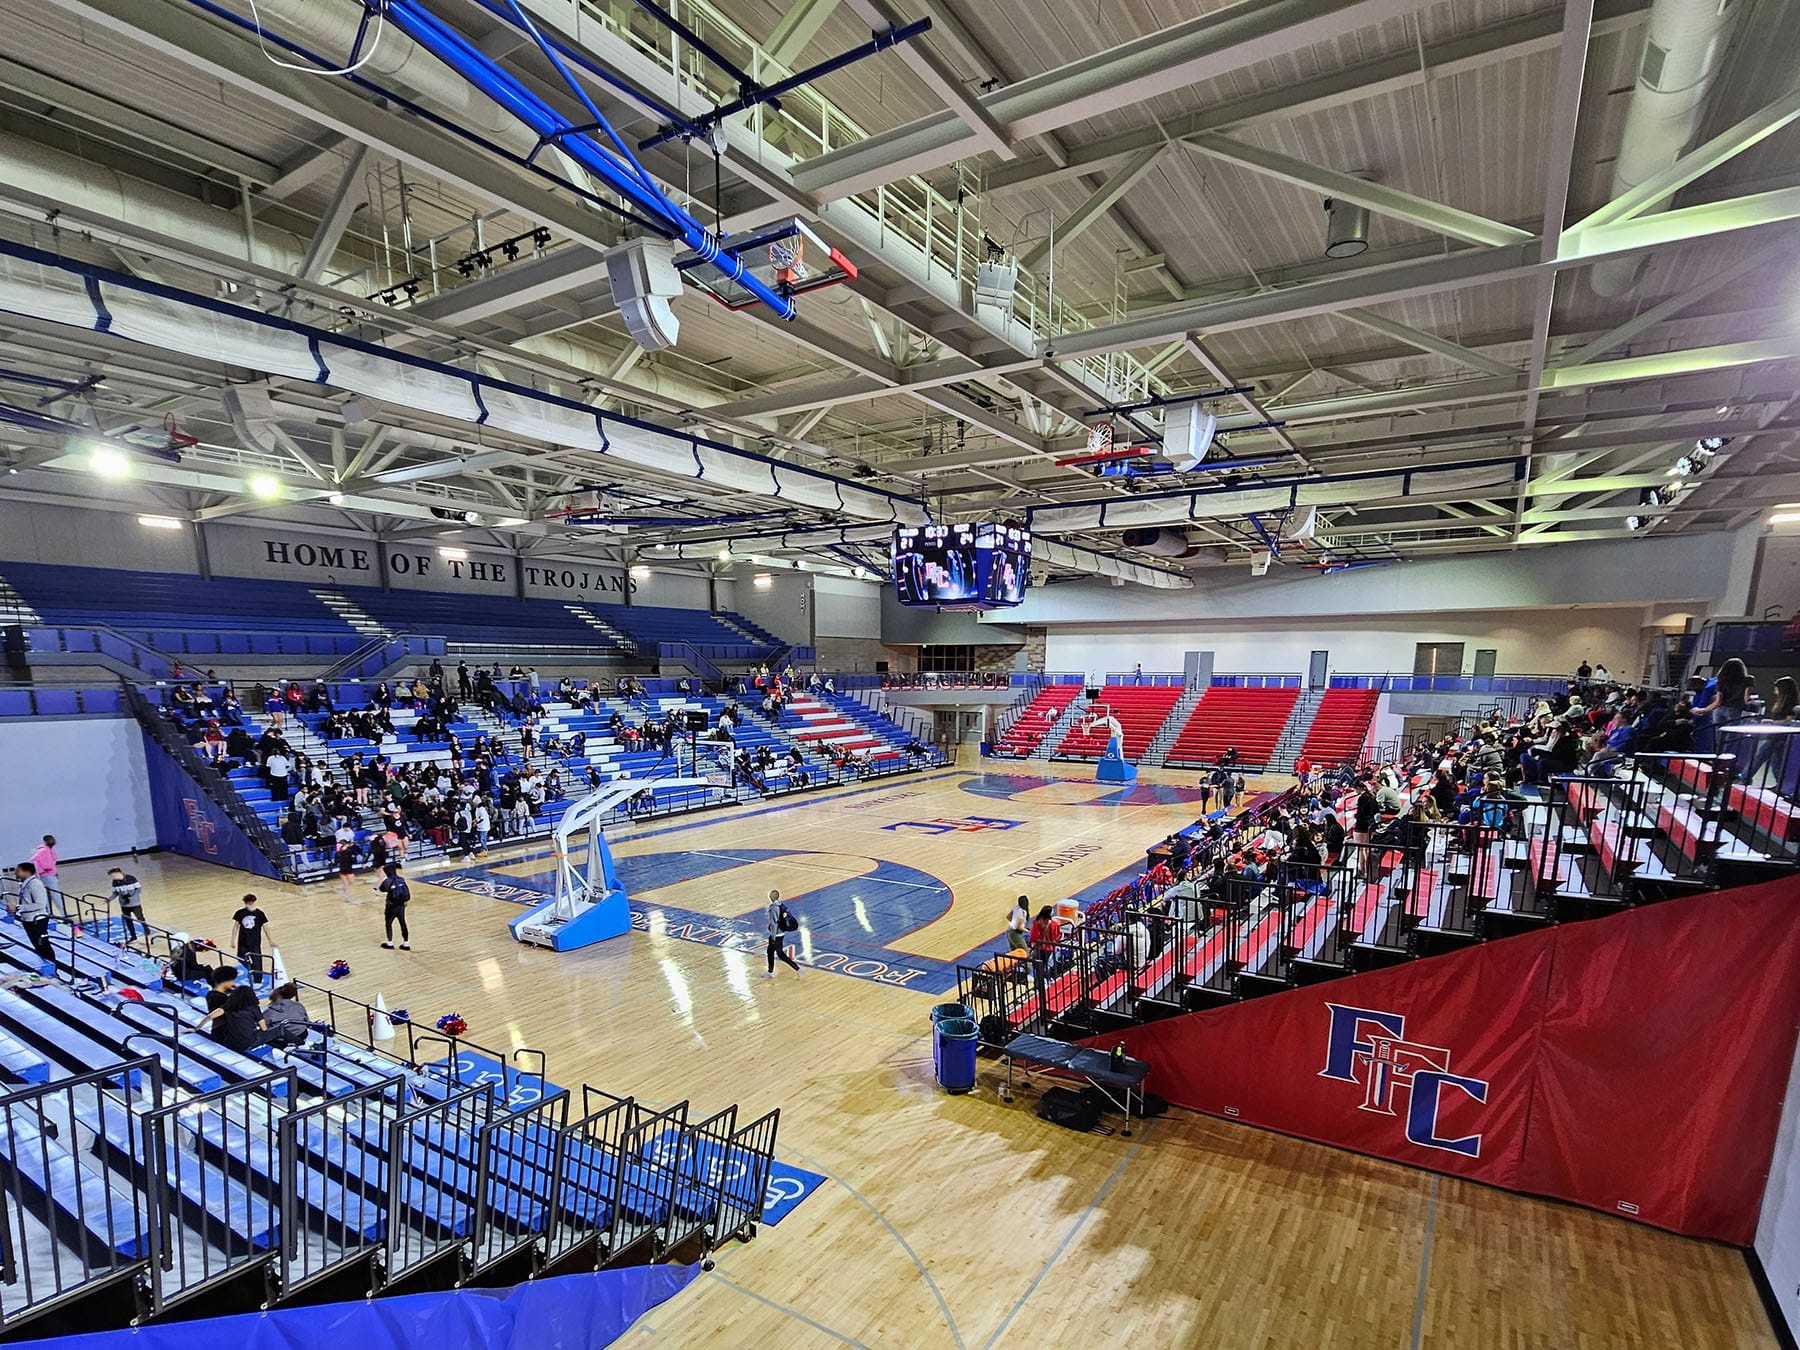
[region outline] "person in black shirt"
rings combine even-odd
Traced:
[[[248,986],[231,987],[216,1012],[209,1012],[207,1020],[213,1024],[212,1034],[218,1043],[232,1050],[248,1052],[266,1045],[282,1048],[303,1044],[307,1035],[307,1027],[289,1023],[270,1028],[264,1019],[254,991]]]
[[[206,997],[206,1008],[209,1022],[214,1020],[216,1014],[222,1013],[228,997],[237,986],[238,971],[234,968],[222,968],[209,971],[209,991]]]
[[[231,917],[237,936],[237,953],[240,963],[258,978],[263,972],[263,937],[268,928],[268,916],[259,906],[257,897],[253,894],[246,894],[240,907]]]
[[[406,906],[410,898],[410,888],[405,878],[400,875],[400,864],[391,861],[384,868],[385,878],[378,888],[386,897],[384,911],[386,938],[381,945],[384,949],[393,949],[395,945],[393,940],[394,926],[398,921],[401,937],[400,950],[410,950],[410,936],[406,918]]]

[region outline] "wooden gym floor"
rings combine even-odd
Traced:
[[[1569,1206],[1522,1197],[1179,1111],[1126,1138],[1075,1135],[1036,1120],[1032,1089],[1002,1105],[985,1062],[976,1093],[952,1098],[934,1088],[927,1017],[945,966],[972,949],[995,946],[1005,905],[1022,890],[1037,903],[1098,888],[1142,863],[1142,848],[1195,814],[1183,773],[1146,770],[1139,788],[1113,800],[1078,765],[1018,766],[987,776],[968,758],[960,769],[621,831],[613,842],[646,931],[566,956],[516,945],[504,926],[546,883],[541,844],[414,879],[413,953],[379,950],[381,905],[366,876],[349,889],[273,885],[172,855],[135,862],[153,922],[221,937],[244,890],[260,894],[288,969],[318,984],[335,957],[351,962],[344,993],[406,1006],[421,1021],[456,1009],[478,1044],[546,1050],[551,1080],[712,1108],[738,1101],[743,1120],[780,1107],[779,1158],[830,1179],[777,1226],[721,1253],[716,1270],[643,1320],[625,1343],[778,1347],[1089,1345],[1228,1347],[1762,1347],[1775,1345],[1741,1254]],[[769,885],[795,896],[813,956],[837,967],[764,980],[758,908]],[[104,891],[104,859],[64,866],[69,890]]]

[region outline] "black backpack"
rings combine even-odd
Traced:
[[[781,932],[793,932],[798,930],[799,926],[797,919],[791,913],[785,903],[781,903],[779,907],[778,920],[778,926]]]

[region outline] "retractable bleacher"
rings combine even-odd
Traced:
[[[1147,751],[1183,693],[1181,686],[1140,686],[1107,684],[1094,705],[1106,705],[1110,715],[1119,721],[1121,732],[1121,752],[1126,760],[1139,760]],[[1097,759],[1106,752],[1108,736],[1106,729],[1097,725],[1085,729],[1078,723],[1067,731],[1052,753],[1053,758]]]
[[[155,644],[155,632],[189,630],[274,631],[355,637],[355,631],[302,583],[242,578],[202,578],[197,575],[15,562],[0,563],[0,573],[48,625],[108,625]]]
[[[1355,763],[1359,760],[1380,696],[1380,690],[1328,689],[1322,697],[1299,753],[1321,769]]]
[[[1266,766],[1299,697],[1298,688],[1255,688],[1217,685],[1210,686],[1193,710],[1164,760],[1166,764],[1190,766],[1215,763],[1228,748],[1237,748],[1240,765],[1254,769]]]
[[[1047,685],[1037,692],[1008,730],[995,745],[993,753],[1000,757],[1025,758],[1037,750],[1056,722],[1073,700],[1083,692],[1080,685]]]
[[[553,1273],[627,1261],[702,1260],[731,1237],[748,1239],[761,1215],[780,1113],[739,1126],[736,1107],[690,1122],[687,1102],[659,1108],[582,1088],[583,1118],[571,1120],[570,1094],[543,1081],[543,1066],[483,1074],[463,1066],[496,1052],[416,1033],[408,1023],[393,1055],[350,1039],[369,1035],[368,1009],[340,999],[347,1020],[284,1059],[265,1050],[242,1056],[206,1036],[188,992],[164,986],[160,965],[94,936],[105,927],[90,920],[82,933],[56,923],[54,979],[10,981],[0,998],[0,1206],[9,1276],[0,1290],[0,1333],[61,1328],[49,1314],[79,1308],[79,1326],[127,1326],[204,1298],[212,1312],[304,1299],[321,1282],[347,1274],[359,1289],[383,1290],[433,1266],[454,1284],[514,1283],[504,1262],[527,1256]],[[0,949],[14,969],[34,973],[43,965],[17,932],[0,927]],[[136,997],[101,991],[101,975]]]

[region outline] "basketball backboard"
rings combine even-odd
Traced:
[[[789,297],[840,284],[857,276],[855,265],[797,218],[788,218],[725,241],[727,250],[744,262],[746,269],[777,293]],[[749,288],[711,268],[703,268],[699,255],[691,252],[678,257],[674,265],[692,282],[731,310],[743,310],[760,303]]]

